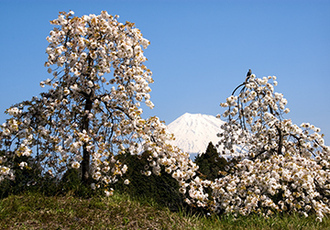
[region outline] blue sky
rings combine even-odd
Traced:
[[[39,87],[39,82],[48,78],[47,70],[43,65],[47,58],[45,51],[47,44],[46,37],[52,28],[48,21],[57,18],[59,11],[73,10],[77,16],[93,13],[98,15],[104,9],[110,14],[118,14],[120,22],[133,21],[151,43],[145,53],[148,59],[147,66],[152,70],[155,82],[151,86],[152,90],[151,98],[156,107],[152,110],[144,109],[144,117],[155,115],[168,124],[186,112],[215,115],[224,111],[219,104],[225,100],[236,86],[243,82],[249,67],[259,77],[275,75],[279,84],[274,90],[284,94],[291,112],[285,117],[292,119],[294,123],[309,122],[321,128],[321,132],[325,134],[326,144],[330,145],[330,92],[330,1],[314,0],[307,1],[301,0],[256,1],[248,0],[241,1],[181,0],[123,0],[111,1],[59,0],[55,1],[39,0],[20,1],[12,0],[0,0],[0,32],[0,71],[0,123],[4,122],[6,117],[2,112],[14,103],[29,99],[33,96],[37,96],[43,89]]]

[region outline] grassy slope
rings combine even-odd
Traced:
[[[258,216],[242,217],[236,219],[232,217],[224,217],[221,219],[214,217],[207,218],[170,212],[169,210],[159,207],[151,202],[134,200],[127,196],[116,194],[110,198],[100,197],[96,197],[89,199],[82,199],[71,196],[46,197],[42,195],[34,193],[28,193],[20,196],[11,196],[0,201],[0,229],[330,229],[330,220],[326,219],[321,223],[316,222],[314,217],[306,219],[295,215],[280,217],[276,217],[266,220]]]

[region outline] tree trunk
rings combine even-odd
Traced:
[[[86,142],[83,146],[83,158],[81,166],[82,166],[82,181],[84,184],[88,184],[89,179],[90,175],[90,154],[87,149],[87,145]],[[83,116],[82,123],[82,132],[84,129],[87,133],[88,131],[90,120],[88,117],[88,113],[91,111],[92,107],[92,101],[90,95],[86,98],[85,111],[86,114]]]

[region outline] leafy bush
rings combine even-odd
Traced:
[[[183,207],[183,199],[182,194],[179,193],[179,186],[177,181],[169,174],[165,172],[164,167],[161,168],[160,175],[156,175],[152,174],[147,176],[145,172],[149,170],[148,163],[148,159],[149,153],[144,153],[141,155],[132,155],[128,152],[126,152],[125,155],[119,155],[115,157],[123,164],[125,164],[128,166],[128,170],[124,175],[115,185],[116,190],[122,191],[136,197],[145,197],[153,200],[159,204],[167,207],[172,210],[178,210]]]
[[[42,177],[40,168],[34,158],[30,156],[21,156],[7,157],[7,155],[11,156],[13,155],[8,154],[4,151],[0,151],[0,156],[1,160],[9,161],[12,166],[12,168],[15,172],[15,179],[9,180],[4,180],[0,181],[0,197],[2,198],[12,194],[18,194],[24,191],[31,190],[35,190],[37,185],[41,184]],[[27,162],[30,164],[23,164],[20,162]]]
[[[224,174],[229,168],[229,164],[233,162],[228,162],[224,157],[220,157],[218,152],[217,151],[212,142],[210,142],[207,147],[205,153],[200,154],[195,158],[195,162],[199,167],[198,172],[201,173],[201,178],[207,179],[209,180],[213,180]]]

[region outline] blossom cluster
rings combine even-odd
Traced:
[[[290,111],[286,107],[287,101],[282,94],[274,92],[274,88],[277,84],[276,77],[257,78],[253,74],[246,79],[221,106],[226,109],[222,116],[227,120],[221,127],[218,146],[222,146],[224,154],[229,154],[239,162],[225,172],[219,172],[219,177],[213,181],[194,179],[189,186],[190,199],[186,201],[217,211],[246,215],[253,213],[259,213],[268,216],[275,212],[294,211],[307,216],[311,213],[315,213],[320,221],[326,214],[330,214],[330,147],[325,145],[320,129],[308,123],[304,123],[299,126],[294,124],[288,119],[284,119],[284,115]],[[235,91],[239,91],[238,96]]]
[[[244,215],[252,213],[259,213],[267,216],[277,212],[281,212],[292,211],[300,213],[307,217],[312,212],[316,213],[317,217],[321,220],[325,215],[330,213],[329,203],[330,187],[329,178],[330,174],[328,169],[324,169],[316,160],[298,156],[293,156],[287,155],[273,155],[268,159],[264,161],[258,159],[253,161],[245,159],[236,165],[236,169],[234,173],[222,178],[216,179],[210,186],[213,192],[212,196],[214,200],[213,209],[233,213],[238,213]]]
[[[239,151],[241,156],[247,156],[251,159],[262,158],[266,158],[275,153],[282,155],[286,154],[303,156],[308,158],[311,157],[323,157],[327,160],[329,149],[324,143],[323,137],[320,133],[320,129],[308,123],[304,123],[299,126],[295,124],[289,119],[284,119],[284,115],[290,111],[286,107],[287,101],[281,93],[274,92],[274,87],[277,85],[276,76],[263,77],[262,79],[256,78],[253,73],[242,85],[233,92],[233,95],[228,98],[226,103],[221,103],[222,107],[227,108],[223,115],[228,120],[221,128],[223,132],[218,135],[220,138],[219,145],[223,145],[226,153],[233,152],[235,146],[241,146]],[[234,96],[235,92],[240,88],[240,92],[238,96]]]
[[[143,151],[147,151],[150,155],[148,161],[150,170],[144,171],[145,175],[160,174],[161,165],[180,182],[194,176],[197,166],[189,159],[189,155],[168,143],[174,137],[167,132],[165,124],[156,117],[143,119],[140,104],[145,103],[148,107],[153,108],[153,104],[150,100],[150,89],[149,84],[153,82],[151,71],[143,64],[147,60],[142,51],[149,45],[149,41],[143,37],[141,32],[130,21],[124,24],[117,21],[118,16],[111,16],[105,10],[99,15],[87,15],[80,17],[74,16],[74,11],[68,13],[60,12],[58,18],[50,22],[55,26],[47,38],[49,45],[46,50],[49,59],[44,63],[52,77],[40,83],[41,87],[49,86],[49,90],[30,100],[14,105],[6,111],[11,117],[0,128],[0,149],[5,150],[7,155],[13,153],[19,156],[34,156],[39,164],[52,175],[60,177],[67,168],[82,168],[88,166],[87,173],[98,183],[92,187],[103,185],[107,187],[106,194],[112,194],[111,184],[116,182],[118,176],[123,176],[127,170],[127,166],[115,158],[115,154],[121,154],[128,150],[131,154],[139,154]],[[3,160],[0,164],[0,180],[10,175],[12,164]]]

